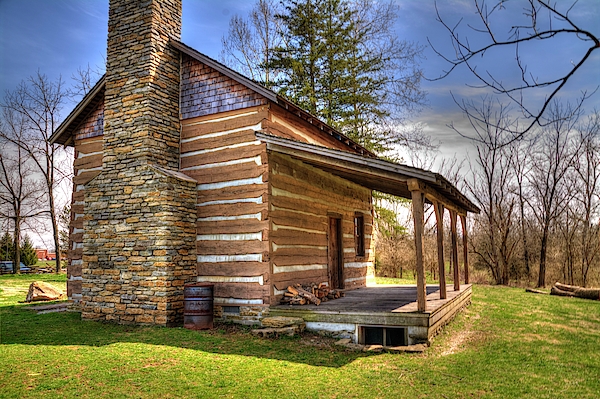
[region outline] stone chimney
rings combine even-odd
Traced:
[[[87,184],[85,192],[82,303],[82,318],[108,320],[123,323],[171,325],[181,322],[183,311],[183,285],[196,276],[195,225],[196,181],[178,172],[180,135],[179,104],[180,59],[178,52],[169,45],[169,38],[180,39],[182,0],[110,0],[105,101],[104,106],[104,148],[102,173]]]

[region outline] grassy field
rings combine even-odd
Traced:
[[[246,329],[221,326],[210,332],[198,332],[177,328],[130,327],[81,321],[77,313],[37,314],[18,302],[23,299],[29,282],[41,276],[1,276],[0,285],[0,398],[190,398],[474,398],[598,398],[600,394],[600,301],[596,301],[528,294],[519,289],[475,285],[472,305],[458,316],[434,341],[432,346],[423,354],[381,354],[354,352],[335,347],[332,340],[308,334],[302,337],[270,340],[254,338]],[[43,279],[53,284],[64,284],[64,276],[44,275]]]

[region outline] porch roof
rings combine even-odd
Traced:
[[[467,212],[479,213],[480,209],[446,179],[439,174],[429,171],[388,161],[380,158],[374,158],[348,152],[296,141],[259,132],[255,132],[257,138],[267,144],[267,150],[281,153],[365,187],[371,189],[405,198],[411,199],[411,184],[416,180],[419,185],[419,189],[430,202],[438,201],[444,204],[448,209],[452,209],[465,216]]]

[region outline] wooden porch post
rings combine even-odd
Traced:
[[[469,271],[468,254],[468,250],[467,231],[466,216],[462,215],[461,216],[461,221],[463,236],[463,250],[464,266],[465,280],[465,284],[469,284]]]
[[[408,181],[408,187],[411,191],[414,223],[414,231],[416,254],[417,282],[417,299],[418,311],[422,312],[426,311],[426,281],[423,260],[423,240],[424,218],[424,194],[420,189],[418,181],[412,179]]]
[[[457,228],[457,214],[455,210],[450,210],[451,222],[451,231],[452,253],[452,261],[454,281],[454,291],[460,291],[460,276],[458,263]]]
[[[444,205],[438,201],[434,203],[434,208],[436,216],[437,238],[437,251],[438,259],[439,277],[440,295],[440,299],[447,299],[445,272],[444,252],[443,245],[443,227]]]

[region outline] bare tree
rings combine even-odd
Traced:
[[[24,128],[1,132],[0,139],[17,147],[30,158],[35,166],[35,172],[40,173],[44,181],[44,191],[47,202],[46,212],[51,222],[56,253],[56,271],[60,272],[60,237],[57,216],[58,212],[54,190],[59,182],[68,175],[58,168],[59,163],[58,155],[61,149],[58,145],[51,145],[47,140],[59,125],[60,111],[67,94],[61,78],[53,82],[39,72],[22,83],[13,91],[7,92],[3,101],[0,105],[4,111],[4,116],[9,112],[23,120]]]
[[[450,67],[434,80],[441,79],[447,76],[459,67],[463,66],[467,68],[479,83],[479,87],[486,87],[507,98],[518,106],[527,120],[527,126],[519,131],[505,126],[518,139],[537,125],[545,125],[552,122],[545,113],[557,95],[584,64],[592,59],[591,54],[600,48],[600,40],[596,35],[580,26],[574,19],[572,12],[578,1],[571,2],[569,6],[562,3],[543,0],[526,0],[521,2],[473,0],[474,9],[478,17],[475,24],[468,23],[465,32],[463,28],[462,19],[455,24],[451,24],[442,17],[436,7],[437,19],[447,30],[453,46],[454,53],[450,56],[431,45],[436,53],[449,63]],[[542,46],[559,37],[567,37],[572,39],[572,47],[582,43],[587,46],[576,60],[563,60],[562,65],[554,67],[555,75],[547,76],[529,70],[526,59],[531,46]],[[486,63],[487,57],[494,54],[504,54],[507,60],[514,59],[514,64],[491,65]],[[501,14],[509,11],[518,12],[516,7],[522,7],[522,18],[518,20],[512,19],[506,21]],[[502,74],[509,70],[520,75],[520,81],[507,84]],[[586,90],[582,90],[578,106],[591,94]],[[544,91],[545,95],[539,106],[539,91]],[[576,113],[579,107],[574,106],[571,110]],[[469,107],[462,107],[465,112],[469,112]],[[476,112],[470,117],[477,118]]]
[[[511,162],[511,166],[513,170],[513,175],[515,182],[515,192],[518,201],[519,215],[519,223],[523,256],[523,264],[528,282],[531,275],[530,259],[531,261],[530,245],[531,241],[530,236],[529,216],[527,210],[527,205],[526,200],[528,192],[528,188],[526,178],[530,172],[531,165],[530,160],[532,149],[532,140],[521,139],[522,140],[511,143],[508,150],[512,154]]]
[[[528,177],[528,182],[531,189],[531,194],[527,200],[539,225],[541,231],[540,246],[540,254],[537,286],[542,288],[545,284],[547,263],[548,242],[550,235],[550,230],[554,223],[567,207],[573,194],[572,187],[565,184],[565,179],[578,156],[578,148],[574,146],[573,138],[579,114],[575,114],[569,104],[563,105],[555,102],[549,111],[552,124],[543,129],[532,157],[532,170]]]
[[[74,82],[72,87],[68,91],[68,96],[72,98],[74,101],[78,101],[89,92],[104,73],[105,67],[97,67],[93,68],[88,64],[85,68],[79,67],[76,72],[72,74],[71,79]]]
[[[20,147],[4,142],[0,150],[0,217],[12,224],[14,241],[13,250],[13,273],[18,273],[20,269],[21,255],[21,232],[24,224],[43,215],[44,211],[42,205],[45,192],[35,177],[31,157]],[[25,128],[25,124],[21,116],[4,112],[5,116],[4,120],[0,122],[0,133],[5,134],[17,133]]]
[[[581,250],[580,269],[583,287],[587,285],[589,271],[592,266],[600,261],[600,247],[599,226],[598,222],[594,223],[600,215],[600,114],[596,111],[578,130],[579,156],[574,159],[574,168],[576,179],[574,199],[577,203],[580,209],[578,213],[581,224],[580,246]]]
[[[271,87],[276,72],[269,67],[274,48],[282,44],[281,25],[280,21],[276,16],[280,10],[279,3],[273,0],[258,0],[252,9],[247,19],[237,15],[233,16],[230,21],[227,36],[221,37],[222,47],[220,56],[221,60],[253,79],[263,84],[267,87]]]
[[[466,182],[468,190],[479,203],[483,216],[476,218],[476,224],[480,229],[481,239],[473,245],[474,251],[485,265],[486,264],[497,284],[509,284],[509,264],[515,248],[515,242],[512,232],[512,226],[514,218],[515,198],[511,193],[512,171],[510,165],[512,153],[506,148],[506,141],[511,139],[506,131],[514,122],[510,117],[510,109],[488,99],[484,99],[481,106],[470,105],[470,111],[467,115],[475,136],[476,157],[474,163],[471,163],[472,179]],[[465,135],[456,128],[454,129],[460,134]],[[470,117],[471,113],[477,117]]]

